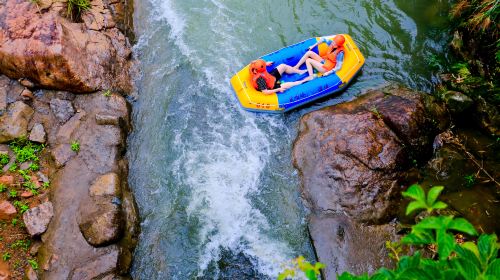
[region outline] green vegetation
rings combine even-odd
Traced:
[[[9,197],[14,198],[16,198],[18,194],[17,191],[18,190],[10,190],[9,193]]]
[[[71,146],[71,150],[77,153],[80,151],[80,145],[78,141],[72,141]]]
[[[10,247],[13,249],[15,249],[19,248],[25,250],[23,251],[27,251],[29,248],[31,244],[31,241],[28,239],[24,240],[17,240],[13,243],[12,243]]]
[[[0,167],[2,167],[8,164],[10,160],[10,158],[8,154],[0,154]]]
[[[374,116],[375,116],[379,119],[383,118],[382,117],[382,115],[374,105],[370,110],[370,112],[372,112]]]
[[[313,265],[307,261],[305,259],[303,256],[300,256],[292,261],[292,267],[287,269],[283,272],[279,274],[277,280],[283,280],[288,278],[297,276],[301,272],[306,276],[308,280],[317,280],[320,275],[320,269],[325,268],[324,264],[318,262]]]
[[[44,146],[30,141],[26,137],[22,137],[12,141],[9,145],[12,150],[16,156],[16,162],[21,163],[28,161],[38,162],[39,160],[38,154],[43,150]]]
[[[28,168],[29,169],[33,171],[38,171],[39,169],[39,165],[35,163],[31,163]]]
[[[472,174],[464,176],[465,182],[466,187],[471,187],[475,184],[476,180],[476,178],[475,174]]]
[[[68,0],[67,5],[67,16],[71,19],[75,21],[80,20],[82,12],[84,12],[90,9],[91,8],[90,1],[91,0]]]
[[[491,35],[498,36],[499,32],[497,24],[500,19],[500,0],[459,0],[454,6],[452,10],[452,15],[455,17],[461,17],[465,18],[464,25],[469,29],[476,32],[492,32]]]
[[[17,218],[13,218],[11,222],[12,226],[16,226],[18,223],[18,219]]]
[[[29,210],[29,206],[21,202],[16,200],[17,201],[14,201],[13,205],[17,208],[18,208],[21,214],[22,214]]]
[[[470,237],[476,237],[478,234],[474,227],[465,219],[452,216],[437,215],[439,216],[428,216],[424,218],[411,228],[411,232],[402,238],[400,243],[390,243],[387,247],[397,248],[389,251],[397,262],[397,266],[394,270],[382,268],[370,276],[366,274],[357,277],[345,271],[338,280],[385,279],[500,279],[500,260],[498,256],[499,245],[495,234],[482,234],[476,241],[456,242],[454,233],[466,234]],[[417,210],[425,210],[429,213],[445,208],[446,204],[436,200],[444,187],[435,187],[429,190],[427,197],[421,187],[413,184],[403,195],[414,200],[408,206],[406,213],[411,213]],[[399,246],[412,246],[417,251],[412,255],[399,256],[402,251]],[[422,253],[429,247],[437,248],[437,254],[432,257],[427,257]]]
[[[108,97],[112,96],[111,95],[111,91],[109,89],[103,92],[103,96]]]
[[[34,270],[38,270],[39,268],[39,266],[36,260],[34,259],[29,259],[28,262]]]
[[[11,254],[7,252],[2,255],[2,259],[3,261],[7,261],[11,258]]]
[[[8,189],[7,188],[4,184],[0,183],[0,193],[4,192]]]
[[[14,172],[16,171],[18,167],[16,163],[14,163],[9,167],[9,171]]]

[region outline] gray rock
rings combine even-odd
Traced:
[[[52,111],[60,123],[64,123],[70,119],[75,113],[75,111],[71,101],[58,99],[56,98],[57,99],[52,99],[50,102],[50,107]]]
[[[454,91],[448,91],[444,93],[443,97],[449,110],[453,113],[457,114],[463,112],[472,106],[473,102],[473,100],[466,95],[460,92]]]
[[[46,139],[46,133],[42,124],[38,123],[36,123],[33,127],[30,133],[29,140],[35,142],[41,143],[45,143]]]
[[[77,268],[71,273],[69,279],[74,280],[94,279],[100,276],[104,276],[112,272],[116,269],[119,257],[119,250],[116,246],[112,246],[109,251],[105,254],[86,262],[84,266]]]
[[[45,232],[54,214],[53,207],[51,202],[46,202],[36,207],[30,209],[23,214],[24,223],[28,232],[32,236],[36,236],[41,234]]]
[[[0,117],[0,143],[4,143],[13,140],[22,136],[26,136],[27,132],[28,124],[34,112],[34,110],[29,106],[20,101],[18,101],[10,105],[7,110],[7,113]]]
[[[84,217],[81,217],[78,222],[80,230],[89,244],[96,247],[108,245],[116,241],[121,237],[123,225],[121,210],[121,206],[111,203],[111,199],[100,199],[98,203],[95,203],[96,208],[94,212]]]
[[[371,274],[380,267],[393,267],[394,263],[388,256],[385,244],[386,240],[397,241],[394,225],[367,226],[357,223],[343,214],[336,214],[322,215],[318,216],[313,214],[310,220],[309,227],[309,231],[319,260],[326,265],[324,272],[325,280],[335,279],[337,274],[341,274],[345,271],[357,274],[366,273]]]
[[[69,144],[61,144],[55,147],[51,152],[53,158],[55,162],[57,167],[59,168],[65,165],[72,157],[76,155],[76,153],[75,152],[71,150],[71,145]]]
[[[72,137],[75,132],[79,127],[81,124],[81,119],[87,114],[83,111],[81,111],[76,114],[67,121],[64,125],[60,127],[57,133],[57,141],[60,143],[70,143],[72,139]]]
[[[47,176],[43,173],[39,171],[38,173],[37,171],[37,175],[43,183],[50,183],[50,182]]]
[[[102,125],[112,125],[119,126],[120,124],[120,117],[118,116],[108,115],[96,114],[96,120],[97,124]]]
[[[89,190],[90,196],[105,196],[107,195],[112,196],[121,197],[120,178],[116,173],[108,173],[97,178],[95,182],[91,186]]]

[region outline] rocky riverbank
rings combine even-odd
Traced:
[[[92,1],[89,9],[81,14],[81,19],[70,18],[67,14],[67,3],[49,0],[35,1],[6,0],[0,3],[0,73],[0,127],[0,150],[3,155],[1,181],[2,185],[0,217],[2,221],[0,247],[4,256],[0,264],[0,274],[10,279],[113,279],[127,277],[139,231],[136,205],[127,184],[128,166],[125,156],[126,138],[130,130],[130,107],[124,96],[132,91],[131,73],[132,61],[129,39],[122,34],[130,34],[128,2]]]
[[[433,138],[450,124],[446,109],[429,95],[394,86],[369,92],[356,100],[315,111],[303,116],[300,122],[299,134],[293,148],[294,165],[298,169],[302,179],[302,194],[311,211],[309,222],[309,231],[320,262],[326,264],[325,275],[326,279],[334,279],[337,274],[347,270],[355,273],[372,272],[382,266],[390,267],[392,263],[385,251],[385,241],[397,239],[396,225],[390,222],[396,217],[400,203],[400,193],[409,182],[415,180],[411,171],[415,165],[428,159],[432,153]]]

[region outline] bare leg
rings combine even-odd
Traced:
[[[303,74],[308,71],[304,70],[299,70],[295,68],[285,64],[280,64],[277,68],[280,74],[282,75],[283,73],[292,74]]]
[[[306,61],[306,65],[309,76],[303,79],[304,82],[312,80],[314,78],[313,67],[318,71],[322,73],[324,73],[327,71],[323,68],[323,64],[313,59],[307,59]]]
[[[312,51],[307,51],[299,61],[293,68],[299,69],[299,67],[303,64],[304,64],[307,59],[311,58],[319,62],[320,62],[323,60],[319,55]]]

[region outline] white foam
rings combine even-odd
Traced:
[[[203,50],[187,47],[198,42],[186,34],[189,23],[189,16],[178,9],[174,1],[168,0],[158,3],[161,8],[160,17],[168,22],[171,29],[170,38],[190,63],[205,76],[204,82],[195,86],[199,92],[204,92],[204,87],[208,86],[215,91],[215,108],[206,114],[205,119],[207,126],[201,131],[194,127],[187,128],[191,133],[188,143],[183,141],[181,137],[175,137],[175,143],[180,155],[173,168],[181,174],[177,179],[190,188],[192,195],[187,211],[191,218],[200,220],[202,225],[199,231],[200,247],[199,266],[201,275],[212,260],[218,261],[221,247],[242,252],[257,260],[259,271],[272,277],[278,275],[282,263],[294,256],[286,244],[272,239],[264,233],[270,229],[266,217],[257,209],[253,207],[250,196],[259,190],[259,179],[271,155],[269,136],[257,126],[254,114],[238,111],[228,112],[226,106],[232,95],[228,80],[237,65],[241,68],[242,63],[238,58],[246,46],[236,40],[231,33],[237,19],[228,14],[229,10],[219,1],[204,2],[204,8],[210,6],[212,15],[206,24],[211,27],[211,45],[206,45]]]

